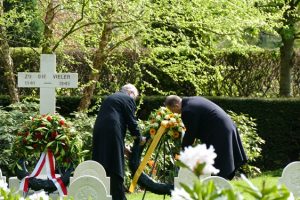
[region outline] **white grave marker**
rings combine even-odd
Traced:
[[[190,186],[193,186],[195,180],[199,179],[198,178],[194,173],[189,170],[185,168],[180,168],[178,173],[178,177],[174,177],[174,187],[177,188],[181,188],[180,183],[183,183]],[[201,174],[200,179],[203,179],[210,176],[211,175],[202,175]]]
[[[279,183],[282,184],[283,184],[288,188],[290,192],[292,192],[295,197],[300,197],[300,161],[295,161],[293,162],[288,164],[283,170],[282,175],[279,179]]]
[[[77,178],[70,184],[68,196],[74,199],[75,200],[110,200],[112,199],[111,195],[108,195],[109,192],[107,191],[105,186],[102,181],[97,178],[93,176],[88,175],[84,175]]]
[[[40,87],[40,114],[54,114],[56,105],[55,104],[56,100],[55,93],[55,88],[59,87],[62,88],[76,88],[78,84],[78,73],[56,73],[56,54],[42,54],[40,62],[40,73],[34,72],[18,72],[18,87]]]
[[[103,166],[99,163],[95,161],[91,160],[87,160],[79,164],[76,168],[74,172],[74,176],[72,177],[70,177],[70,183],[71,183],[77,178],[81,176],[88,175],[95,177],[102,181],[105,186],[107,191],[110,192],[110,177],[108,177],[106,176],[106,172]]]

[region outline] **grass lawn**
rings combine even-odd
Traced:
[[[277,184],[278,182],[278,178],[279,178],[281,174],[281,170],[276,170],[278,171],[266,172],[264,173],[258,177],[252,178],[250,178],[250,181],[255,185],[260,188],[265,180],[265,184],[269,187]],[[146,192],[145,198],[143,199],[148,200],[162,200],[164,199],[169,200],[171,199],[170,196],[157,195],[150,192]],[[126,195],[128,200],[141,200],[143,197],[144,192],[135,192],[137,193],[128,194]],[[235,189],[241,191],[240,187],[237,185],[247,185],[244,181],[239,178],[237,178],[237,179],[230,181]],[[251,200],[251,197],[246,194],[244,195],[245,199],[250,200]]]

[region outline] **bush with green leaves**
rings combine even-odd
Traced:
[[[70,121],[72,121],[74,127],[78,133],[79,134],[80,134],[83,141],[83,149],[87,150],[90,152],[86,154],[84,160],[90,160],[92,157],[91,153],[92,151],[92,137],[93,129],[96,117],[95,115],[90,116],[86,113],[80,112],[73,112],[71,115]]]
[[[246,114],[238,114],[232,111],[228,111],[228,113],[237,126],[245,151],[246,154],[248,158],[248,164],[244,165],[243,168],[244,172],[248,174],[249,175],[254,176],[261,172],[260,171],[259,167],[255,166],[253,166],[254,163],[261,155],[262,148],[261,147],[265,142],[257,133],[255,119]]]
[[[14,159],[13,161],[14,155],[10,152],[6,150],[12,149],[10,148],[13,143],[17,130],[21,128],[22,123],[31,116],[36,115],[39,111],[38,112],[39,109],[38,104],[25,101],[26,102],[13,104],[5,108],[4,107],[0,107],[0,159],[0,167],[4,172],[5,173],[10,173],[8,166],[15,162]]]

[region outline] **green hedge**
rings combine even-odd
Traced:
[[[257,162],[261,169],[268,170],[285,167],[289,162],[300,159],[300,98],[284,99],[274,99],[232,98],[206,97],[220,105],[225,110],[232,110],[238,114],[242,113],[247,114],[251,117],[256,119],[257,127],[259,136],[266,141],[262,152],[264,158]],[[139,107],[138,116],[141,119],[146,119],[152,110],[163,105],[165,97],[159,96],[143,97],[143,104]],[[57,111],[63,115],[67,115],[71,112],[75,111],[80,101],[80,97],[57,97]],[[5,96],[0,96],[0,105],[5,106],[9,104],[9,99]],[[93,101],[95,104],[96,98]]]
[[[255,99],[233,98],[210,98],[226,110],[231,110],[237,113],[244,113],[256,119],[257,127],[259,136],[267,142],[263,147],[263,160],[260,161],[260,166],[265,169],[275,169],[279,167],[283,167],[290,162],[300,159],[300,99]]]

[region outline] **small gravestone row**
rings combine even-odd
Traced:
[[[110,190],[110,178],[106,176],[105,170],[98,162],[92,161],[86,161],[77,166],[74,172],[74,176],[70,178],[70,184],[68,188],[69,194],[67,195],[75,200],[83,200],[87,199],[98,200],[100,199],[107,200],[113,199],[112,198],[109,192]],[[296,161],[291,163],[284,168],[282,175],[279,179],[279,184],[284,184],[295,197],[300,197],[300,161]],[[188,185],[192,185],[196,177],[189,171],[185,169],[180,169],[179,172],[178,177],[175,177],[174,183],[176,188],[180,188],[181,187],[179,183],[184,183]],[[202,176],[201,178],[203,182],[213,181],[218,188],[232,189],[232,185],[226,180],[220,177],[216,176]],[[9,186],[12,191],[18,191],[20,182],[16,177],[11,177],[9,180]],[[53,199],[58,199],[58,193],[55,193],[49,196]],[[6,181],[5,175],[3,177],[0,169],[0,180]]]
[[[110,194],[110,178],[106,176],[106,173],[103,167],[98,162],[89,160],[81,163],[76,168],[74,172],[74,176],[70,178],[70,184],[68,188],[68,197],[72,197],[75,200],[111,200],[112,198]],[[9,187],[11,191],[19,191],[22,195],[22,191],[19,190],[20,184],[20,180],[16,177],[10,177],[9,180]],[[47,177],[46,173],[44,167],[41,174],[37,177],[41,179],[46,179]],[[59,195],[57,191],[50,194],[51,199],[59,199]],[[34,191],[30,190],[29,193],[30,194],[34,193]]]

